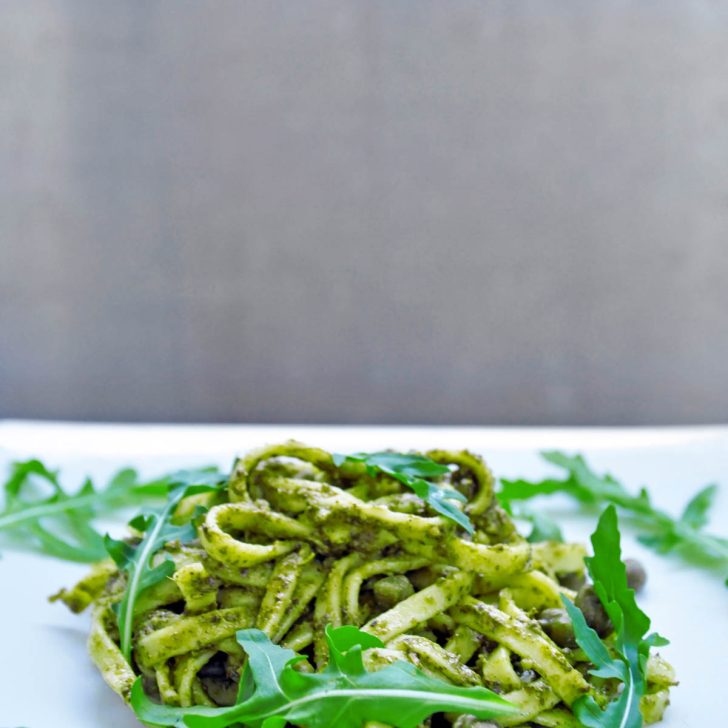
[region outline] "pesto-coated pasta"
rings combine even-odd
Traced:
[[[413,492],[390,471],[374,471],[355,459],[336,459],[324,450],[294,441],[258,449],[237,460],[223,494],[197,494],[178,503],[176,520],[196,524],[192,539],[167,542],[154,558],[154,568],[168,567],[172,575],[141,592],[134,605],[131,658],[125,660],[114,611],[125,593],[127,577],[111,560],[101,562],[74,588],[56,595],[77,613],[93,605],[89,652],[109,686],[127,701],[133,683],[141,675],[145,692],[159,702],[182,707],[231,705],[235,700],[246,656],[234,637],[238,630],[256,627],[274,641],[305,656],[295,669],[320,672],[330,659],[324,628],[351,624],[380,639],[385,645],[364,652],[366,669],[378,669],[403,658],[432,676],[459,686],[486,686],[517,706],[518,714],[500,719],[499,726],[579,727],[570,707],[580,696],[590,695],[602,706],[615,694],[615,681],[591,678],[585,653],[551,626],[564,596],[574,601],[577,593],[566,586],[584,573],[585,550],[580,544],[527,543],[495,498],[493,475],[481,458],[467,451],[434,450],[425,454],[437,475],[431,482],[456,492],[455,507],[473,526],[473,533]],[[640,705],[646,723],[660,721],[676,677],[669,663],[652,654],[646,668],[647,688]],[[471,724],[448,713],[435,719],[438,726]]]

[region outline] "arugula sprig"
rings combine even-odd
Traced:
[[[708,520],[708,514],[717,493],[717,485],[710,485],[701,490],[688,502],[680,516],[675,518],[654,505],[646,488],[642,487],[636,495],[631,493],[610,474],[599,475],[593,471],[582,455],[570,456],[558,451],[542,453],[543,459],[567,471],[564,479],[547,479],[535,482],[523,480],[502,480],[498,498],[506,509],[512,508],[513,502],[526,500],[539,495],[549,495],[555,493],[565,493],[582,503],[596,505],[613,504],[631,516],[641,531],[638,539],[645,545],[663,554],[675,550],[707,564],[723,563],[728,562],[728,539],[708,534],[703,530]]]
[[[261,631],[254,629],[240,630],[236,639],[249,657],[241,679],[236,705],[228,707],[203,707],[181,708],[156,704],[145,695],[140,678],[132,687],[131,702],[137,716],[147,725],[159,728],[174,726],[193,728],[224,728],[241,725],[257,728],[281,728],[288,723],[314,728],[358,728],[369,721],[377,721],[400,728],[415,728],[433,713],[442,711],[471,714],[486,719],[517,713],[515,706],[483,687],[459,687],[427,675],[401,659],[375,672],[367,672],[361,655],[365,649],[384,647],[379,639],[350,625],[336,628],[326,627],[331,662],[321,673],[298,672],[294,666],[305,658],[275,644]]]
[[[564,543],[564,538],[560,526],[552,519],[544,513],[534,509],[522,505],[510,513],[515,517],[527,521],[531,524],[531,530],[526,538],[528,542],[533,543],[549,541]]]
[[[142,592],[172,575],[175,569],[174,562],[168,557],[155,564],[155,555],[168,543],[173,541],[186,542],[197,537],[194,519],[178,525],[171,522],[174,512],[181,500],[186,497],[219,489],[225,481],[217,471],[204,469],[184,471],[168,476],[172,488],[164,508],[157,512],[143,512],[129,522],[130,526],[144,535],[137,545],[113,539],[107,534],[104,538],[104,546],[121,571],[126,573],[127,582],[120,602],[114,606],[119,629],[121,651],[127,661],[131,659],[133,619],[136,603]]]
[[[621,559],[620,536],[616,508],[611,504],[601,516],[597,527],[591,538],[594,555],[585,559],[595,590],[615,629],[616,637],[613,654],[592,628],[588,626],[582,612],[566,597],[562,599],[574,626],[575,639],[595,667],[589,672],[596,677],[618,679],[623,685],[621,692],[602,710],[591,696],[582,696],[572,706],[572,710],[586,728],[641,728],[643,724],[639,704],[646,687],[646,664],[650,648],[668,644],[667,640],[656,633],[647,634],[650,627],[650,619],[637,605],[634,591],[628,587],[625,566]]]
[[[169,477],[141,483],[136,471],[128,468],[118,471],[104,489],[97,489],[89,478],[76,493],[68,493],[61,485],[57,471],[53,471],[37,459],[25,461],[13,463],[9,478],[4,485],[4,507],[0,514],[0,535],[5,535],[11,544],[18,544],[61,559],[85,563],[95,562],[106,556],[103,537],[90,522],[100,514],[121,507],[164,498],[169,488]]]
[[[369,475],[380,473],[388,475],[414,491],[416,495],[428,503],[432,509],[461,526],[470,534],[474,533],[474,528],[469,518],[455,503],[464,504],[467,499],[458,490],[431,482],[429,478],[438,478],[447,473],[450,468],[422,455],[391,452],[357,453],[349,455],[333,454],[334,464],[339,467],[348,462],[364,464]]]

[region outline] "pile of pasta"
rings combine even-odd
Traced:
[[[76,612],[94,605],[89,650],[107,683],[127,701],[134,681],[141,674],[146,692],[162,702],[177,706],[233,704],[245,656],[234,635],[238,630],[256,627],[280,644],[306,656],[311,669],[320,670],[327,664],[326,625],[353,624],[380,638],[386,647],[365,652],[365,663],[369,670],[404,658],[429,674],[458,685],[489,687],[520,708],[517,715],[499,719],[501,726],[579,727],[568,706],[586,692],[605,702],[610,682],[589,676],[589,664],[582,650],[554,643],[537,618],[546,609],[562,608],[561,595],[576,596],[565,584],[584,570],[584,547],[575,543],[528,543],[494,497],[494,477],[481,458],[467,451],[430,450],[426,456],[449,469],[440,481],[468,498],[463,509],[476,529],[472,536],[433,510],[398,480],[381,473],[370,474],[363,464],[347,461],[338,467],[328,451],[293,442],[257,449],[236,462],[225,492],[193,496],[181,502],[176,518],[188,518],[198,504],[209,508],[197,526],[198,539],[188,543],[168,542],[156,560],[173,559],[175,575],[141,593],[134,625],[132,665],[121,656],[113,606],[122,596],[126,579],[109,560],[96,565],[89,576],[60,597]],[[641,706],[646,723],[659,720],[668,701],[668,686],[675,680],[671,667],[654,654],[647,665],[647,691]],[[434,716],[426,724],[462,727],[476,724],[471,716]]]

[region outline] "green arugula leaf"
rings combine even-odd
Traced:
[[[592,470],[581,455],[569,456],[560,452],[546,452],[541,455],[550,463],[562,468],[567,472],[564,480],[551,479],[535,482],[520,480],[502,480],[498,497],[505,510],[512,509],[514,502],[526,500],[536,496],[564,493],[585,504],[601,505],[611,503],[631,515],[641,532],[638,538],[643,544],[662,554],[678,549],[687,556],[709,564],[728,562],[728,539],[708,534],[702,530],[708,522],[708,515],[717,491],[717,486],[711,485],[698,492],[687,504],[681,516],[677,519],[654,506],[646,489],[642,487],[637,495],[632,494],[617,480],[609,474],[599,475]]]
[[[449,471],[448,467],[421,455],[389,452],[357,453],[351,455],[333,454],[333,462],[338,467],[348,462],[364,464],[369,475],[380,473],[388,475],[414,491],[416,495],[429,504],[432,509],[461,526],[470,534],[474,533],[474,528],[470,520],[457,504],[465,503],[467,499],[457,490],[431,482],[428,478],[438,478]]]
[[[531,543],[550,541],[555,542],[564,542],[563,534],[558,524],[552,519],[543,513],[529,510],[525,511],[521,510],[516,517],[527,520],[531,523],[532,529],[530,533],[527,537],[527,541]]]
[[[700,529],[707,525],[708,521],[708,513],[714,502],[718,489],[716,485],[710,485],[697,493],[687,504],[680,519],[685,524],[696,529]]]
[[[254,628],[237,632],[237,640],[248,656],[237,704],[230,707],[204,707],[180,708],[156,704],[145,695],[140,678],[132,689],[131,702],[136,714],[145,724],[156,727],[183,726],[190,728],[224,728],[241,725],[257,728],[282,728],[288,723],[314,728],[360,728],[368,721],[378,721],[400,728],[414,728],[435,712],[469,713],[484,719],[517,713],[517,709],[494,693],[482,687],[463,688],[428,676],[406,661],[398,661],[375,672],[367,672],[362,661],[362,650],[384,646],[379,639],[352,626],[326,629],[331,661],[321,673],[298,672],[294,667],[303,657],[272,643],[264,633]]]
[[[650,618],[637,606],[634,591],[627,586],[626,568],[621,559],[620,535],[616,510],[611,504],[601,516],[597,527],[591,538],[594,556],[585,559],[596,593],[615,627],[616,639],[613,656],[594,630],[589,627],[581,611],[563,595],[562,599],[572,621],[576,640],[595,667],[589,672],[597,677],[618,679],[624,685],[617,697],[602,710],[591,696],[583,696],[572,705],[572,709],[583,725],[589,728],[642,728],[643,722],[639,707],[640,699],[645,691],[646,682],[645,669],[650,647],[668,644],[667,640],[655,633],[646,636],[650,626]]]
[[[216,490],[225,482],[218,472],[207,469],[195,471],[181,471],[169,476],[169,482],[173,488],[163,509],[158,512],[143,512],[130,521],[131,526],[144,534],[140,543],[135,546],[113,539],[107,534],[104,538],[106,550],[116,563],[120,570],[126,573],[127,581],[121,601],[115,606],[120,636],[120,649],[126,660],[130,662],[134,611],[138,597],[146,589],[171,576],[174,572],[174,563],[168,558],[155,564],[155,555],[168,543],[174,541],[185,542],[196,538],[195,517],[189,522],[180,525],[172,524],[171,519],[178,504],[184,497]]]
[[[163,498],[169,487],[164,479],[141,483],[133,469],[124,469],[115,474],[104,489],[97,490],[88,478],[77,493],[67,493],[61,485],[56,471],[50,471],[40,460],[33,460],[13,463],[10,476],[4,486],[4,508],[0,513],[0,534],[4,534],[15,543],[61,559],[86,563],[100,560],[106,556],[103,537],[91,524],[92,519],[99,514],[123,506]]]
[[[528,542],[533,543],[551,541],[564,543],[564,539],[563,534],[558,524],[545,513],[529,507],[524,503],[520,502],[516,504],[507,501],[502,504],[507,513],[514,518],[527,521],[531,523],[532,528],[530,533],[527,537]]]

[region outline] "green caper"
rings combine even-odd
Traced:
[[[569,572],[558,576],[559,583],[566,588],[577,592],[584,584],[586,580],[585,576],[583,572]]]
[[[493,721],[484,721],[479,719],[475,716],[469,714],[460,715],[452,724],[452,728],[499,728],[499,724]]]
[[[538,620],[546,634],[558,645],[562,647],[576,647],[573,626],[568,614],[565,610],[556,608],[549,608],[543,610],[539,615]]]
[[[425,588],[435,582],[439,575],[437,571],[430,567],[424,567],[407,573],[409,580],[417,591]]]
[[[602,637],[608,635],[613,629],[611,622],[601,602],[595,592],[592,585],[584,585],[579,591],[576,598],[576,605],[580,608],[584,615],[587,624],[591,627]]]
[[[626,569],[627,580],[628,586],[638,593],[644,587],[647,580],[647,575],[646,571],[640,562],[635,559],[629,558],[624,561]]]
[[[200,680],[206,692],[218,705],[225,706],[230,706],[235,704],[237,692],[237,682],[231,680],[208,677],[202,677]]]
[[[418,636],[424,637],[432,642],[437,643],[438,638],[433,631],[424,629],[422,630],[416,630],[416,629],[411,632]]]
[[[376,601],[383,609],[389,609],[413,594],[414,594],[414,589],[411,583],[406,576],[400,574],[385,577],[374,583],[373,588]]]

